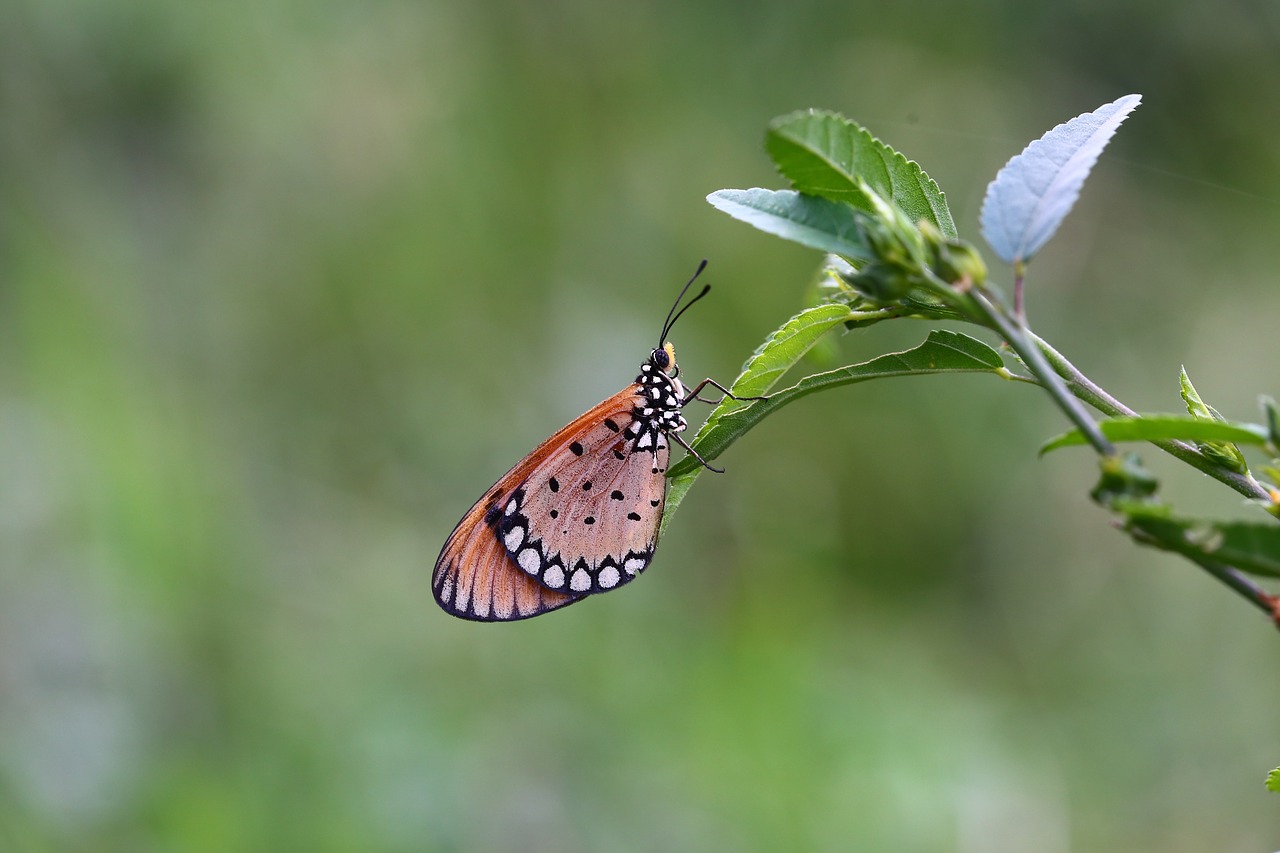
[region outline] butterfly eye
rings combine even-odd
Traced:
[[[670,363],[670,358],[668,352],[664,349],[656,349],[651,352],[650,362],[659,369],[665,371]]]

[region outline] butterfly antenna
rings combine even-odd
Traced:
[[[701,292],[687,303],[677,312],[677,308],[687,292],[694,282],[707,266],[707,260],[703,259],[695,272],[683,288],[668,314],[662,330],[658,344],[660,348],[665,344],[667,334],[674,324],[685,311],[709,292],[711,285],[705,285]]]

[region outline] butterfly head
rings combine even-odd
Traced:
[[[666,341],[660,349],[653,349],[648,362],[656,369],[672,376],[676,375],[678,371],[673,345]]]

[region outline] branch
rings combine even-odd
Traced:
[[[1068,387],[1076,397],[1108,416],[1134,416],[1138,413],[1112,396],[1082,373],[1076,367],[1049,344],[1028,330],[1027,335],[1035,344],[1056,373],[1067,382]],[[1248,498],[1272,503],[1272,495],[1250,476],[1236,473],[1208,458],[1192,445],[1186,442],[1174,440],[1151,441],[1156,447],[1218,480]]]
[[[1028,329],[1006,318],[1001,307],[993,302],[982,292],[975,288],[969,295],[972,303],[986,321],[985,325],[1000,333],[1009,345],[1022,359],[1025,366],[1038,380],[1072,422],[1078,427],[1089,442],[1102,457],[1115,456],[1115,448],[1097,427],[1096,423],[1083,408],[1072,394],[1036,344],[1036,340]]]

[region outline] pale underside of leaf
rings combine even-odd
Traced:
[[[848,205],[790,190],[773,190],[753,188],[747,190],[727,189],[714,192],[707,196],[707,201],[718,209],[767,233],[852,260],[869,261],[873,256],[857,227],[859,214]]]
[[[1026,262],[1050,239],[1076,202],[1084,182],[1099,156],[1120,125],[1141,100],[1141,96],[1133,93],[1055,127],[1010,160],[988,187],[980,217],[983,236],[1002,259],[1010,263]]]

